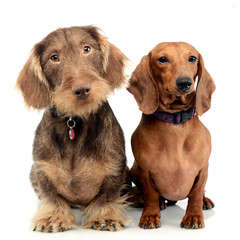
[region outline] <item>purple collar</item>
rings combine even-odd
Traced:
[[[159,120],[170,123],[178,124],[183,123],[187,121],[192,119],[196,113],[196,112],[195,108],[193,108],[189,109],[189,110],[176,113],[159,112],[155,112],[152,114],[150,114]]]

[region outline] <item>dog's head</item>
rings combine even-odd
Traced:
[[[75,27],[59,29],[51,33],[39,43],[34,46],[28,59],[18,77],[16,86],[22,93],[27,106],[40,109],[50,106],[54,106],[62,113],[68,115],[72,114],[81,116],[85,116],[92,112],[96,111],[101,103],[106,101],[108,94],[112,92],[115,88],[119,88],[124,84],[126,79],[124,73],[126,58],[120,50],[112,44],[108,42],[107,38],[101,34],[98,28],[91,26],[85,27]]]
[[[157,110],[159,106],[159,100],[163,104],[167,104],[169,99],[173,101],[178,98],[184,103],[184,97],[195,92],[194,84],[198,75],[198,81],[196,93],[196,108],[199,115],[201,115],[209,109],[211,105],[211,96],[215,89],[215,85],[211,77],[205,68],[202,56],[196,49],[187,43],[179,42],[174,42],[172,43],[162,43],[156,46],[148,55],[144,56],[132,75],[130,81],[130,86],[128,89],[134,96],[139,106],[141,111],[147,114],[151,114]]]

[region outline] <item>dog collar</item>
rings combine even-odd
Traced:
[[[71,115],[70,116],[66,118],[68,119],[67,121],[67,125],[69,129],[69,137],[72,141],[75,137],[75,133],[74,128],[76,124],[76,121],[74,119],[78,118],[76,117],[75,117]],[[54,107],[49,107],[49,110],[53,117],[56,118],[60,118],[65,117],[65,115],[57,111],[58,110]]]
[[[48,108],[52,116],[52,117],[57,118],[61,118],[66,116],[62,113],[61,113],[53,106],[54,107],[50,107]]]
[[[158,119],[158,120],[170,123],[178,124],[183,123],[187,121],[192,119],[196,113],[196,109],[195,108],[191,108],[191,109],[184,111],[183,111],[176,113],[158,112],[157,111],[152,114],[151,115]]]

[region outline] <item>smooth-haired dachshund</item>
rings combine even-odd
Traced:
[[[150,51],[148,55],[144,56],[132,75],[130,81],[130,85],[128,89],[134,96],[140,109],[143,113],[140,123],[132,136],[132,148],[135,160],[130,172],[132,180],[144,194],[144,209],[138,226],[146,229],[157,228],[161,226],[160,215],[160,205],[159,201],[163,198],[168,200],[175,201],[188,198],[188,204],[185,215],[180,225],[181,227],[195,229],[204,227],[203,208],[210,208],[214,207],[213,202],[204,196],[204,190],[208,175],[209,158],[211,150],[211,137],[209,132],[199,119],[199,116],[206,112],[211,107],[211,96],[215,89],[214,81],[205,68],[202,56],[195,48],[188,44],[183,42],[175,42],[169,43],[165,42],[158,45]]]

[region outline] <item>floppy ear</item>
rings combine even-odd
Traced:
[[[50,105],[50,98],[47,81],[42,69],[40,62],[40,53],[42,46],[41,44],[36,44],[38,45],[35,45],[30,54],[29,58],[25,64],[18,77],[16,85],[16,88],[20,90],[24,98],[25,102],[28,107],[32,107],[37,109],[41,109],[49,105]]]
[[[103,32],[101,29],[94,26],[88,26],[82,28],[84,29],[90,33],[90,35],[98,41],[102,52],[103,74],[103,78],[104,78],[110,82],[110,86],[112,89],[119,88],[123,86],[127,83],[127,79],[125,73],[124,75],[125,68],[127,64],[127,57],[115,46],[108,41],[106,36],[103,35],[99,32]]]
[[[151,56],[147,55],[143,57],[133,73],[130,79],[130,85],[128,89],[128,91],[132,93],[133,94],[138,105],[140,110],[144,113],[147,114],[151,114],[157,110],[159,103],[159,95],[157,85],[155,82],[151,73],[150,64],[150,57]]]
[[[103,67],[104,73],[103,77],[108,80],[111,84],[110,85],[112,89],[119,88],[127,84],[127,78],[124,71],[127,63],[127,59],[125,55],[115,46],[107,41],[106,37],[102,36],[100,38],[100,44],[103,54]]]
[[[203,59],[201,55],[199,53],[198,72],[198,81],[196,93],[196,108],[197,112],[200,116],[210,109],[211,105],[211,96],[215,90],[215,84],[212,78],[205,68]]]

